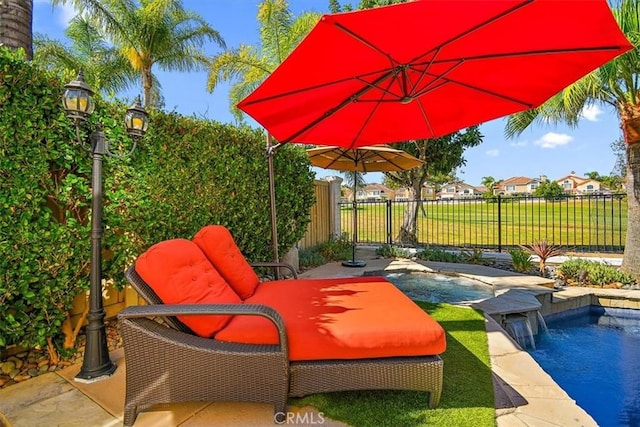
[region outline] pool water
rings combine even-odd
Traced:
[[[640,310],[612,309],[592,306],[555,319],[547,320],[548,333],[541,333],[536,340],[536,350],[529,350],[530,354],[545,371],[602,427],[615,426],[640,426]]]
[[[437,302],[458,303],[490,298],[494,296],[492,286],[470,279],[462,277],[431,273],[415,273],[398,273],[386,274],[385,277],[413,300],[432,302]]]

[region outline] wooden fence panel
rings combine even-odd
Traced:
[[[300,241],[298,245],[298,249],[305,249],[325,242],[329,240],[331,234],[330,223],[330,219],[331,209],[329,199],[329,181],[314,180],[314,188],[316,203],[312,206],[310,214],[311,221],[304,237]]]

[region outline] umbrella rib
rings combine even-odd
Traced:
[[[331,24],[337,28],[376,52],[385,57],[389,60],[393,68],[400,63],[394,59],[390,54],[383,51],[373,44],[358,34],[341,24],[340,23],[332,22]]]
[[[415,62],[426,56],[431,54],[435,50],[439,50],[443,47],[452,43],[494,22],[520,9],[525,7],[534,2],[534,0],[526,0],[521,3],[516,5],[489,19],[484,21],[473,27],[464,32],[459,33],[454,37],[444,42],[439,46],[424,53],[414,58],[411,62]]]
[[[378,70],[356,76],[351,76],[333,81],[284,92],[269,96],[247,101],[246,102],[242,101],[238,105],[248,106],[278,99],[293,95],[301,94],[305,92],[323,88],[328,86],[340,84],[354,80],[358,80],[366,83],[372,87],[370,88],[377,88],[376,84],[389,77],[395,70],[395,68]],[[385,73],[383,75],[372,82],[367,82],[364,77],[376,75],[381,73]]]
[[[420,111],[427,126],[428,126],[429,130],[431,133],[431,135],[435,135],[435,133],[431,123],[422,103],[419,99],[417,99],[417,103]]]
[[[333,115],[362,95],[377,87],[376,85],[387,79],[392,72],[390,72],[383,75],[367,85],[367,86],[360,89],[345,99],[337,105],[324,113],[320,116],[301,128],[285,139],[280,143],[285,143],[293,141],[296,138],[315,126]]]
[[[377,83],[381,83],[381,81],[369,82],[365,80],[360,76],[357,76],[356,79],[362,83],[368,86],[372,89],[376,89],[380,91],[389,95],[398,98],[391,101],[395,102],[398,101],[401,97],[387,89],[392,85],[394,79],[400,73],[400,69],[397,67],[386,70],[383,71],[386,72],[386,76],[389,77],[389,84],[386,89]],[[353,102],[368,102],[358,99],[354,99]]]
[[[374,114],[382,103],[378,102],[370,112],[368,116],[356,134],[349,148],[353,148],[357,141],[369,122],[372,120]],[[383,88],[382,86],[375,86],[375,88],[384,92],[388,93],[392,96],[398,96],[388,91],[393,82],[393,79],[389,79],[387,88]],[[397,75],[397,69],[393,69],[389,74]],[[354,98],[354,102],[362,102],[356,98]],[[375,83],[381,83],[381,81]],[[398,102],[395,99],[394,102]],[[374,88],[373,86],[370,88]]]
[[[449,83],[459,85],[474,90],[521,105],[527,108],[532,108],[533,105],[524,101],[466,83],[456,80],[444,77],[467,61],[523,56],[545,55],[575,52],[580,53],[593,51],[610,50],[616,50],[620,47],[595,47],[533,51],[527,52],[515,52],[508,54],[497,54],[460,58],[452,58],[440,61],[431,61],[427,64],[417,64],[412,68],[417,70],[418,66],[427,65],[422,74],[431,75],[435,79],[413,96],[418,98]],[[454,62],[451,68],[438,75],[427,72],[432,63],[444,63],[446,62]],[[432,86],[437,81],[442,82],[437,86]]]
[[[524,106],[528,109],[533,108],[534,105],[525,101],[521,100],[505,95],[486,89],[475,86],[462,82],[463,81],[452,80],[445,77],[441,77],[440,80],[443,82],[438,86],[421,92],[417,97],[421,96],[429,92],[437,89],[442,86],[446,84],[454,84],[465,87],[465,88],[480,92],[520,105]]]
[[[570,53],[586,53],[593,52],[614,51],[622,49],[617,45],[613,45],[609,46],[576,47],[573,48],[541,50],[490,54],[474,56],[467,56],[459,58],[451,58],[413,64],[419,66],[430,64],[440,64],[448,62],[469,61],[502,58],[548,55]]]
[[[425,75],[429,75],[435,78],[430,82],[423,88],[416,92],[412,92],[412,97],[417,98],[429,92],[437,89],[447,82],[452,81],[446,79],[445,76],[453,71],[463,64],[465,62],[461,59],[459,62],[455,63],[448,69],[438,75],[429,73],[430,64],[426,66],[424,70],[420,70],[417,66],[411,66],[412,70],[417,71],[421,73],[419,78],[414,89]]]
[[[421,73],[415,84],[412,88],[412,93],[414,93],[415,88],[419,86],[420,83],[427,73],[434,61],[440,51],[441,47],[437,48],[435,53],[427,64],[423,71]],[[415,68],[412,64],[412,69],[416,69]],[[430,83],[426,86],[428,87],[431,83]]]

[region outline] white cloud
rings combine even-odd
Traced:
[[[511,141],[510,146],[515,147],[524,147],[528,145],[528,142],[526,141],[515,141],[517,142],[512,142]]]
[[[72,18],[74,18],[77,14],[74,8],[70,6],[65,4],[66,5],[59,6],[61,9],[59,17],[59,22],[66,27],[68,26]]]
[[[51,5],[51,0],[34,0],[34,6],[43,5],[42,7],[48,6],[49,10],[46,11],[49,13],[53,10],[56,24],[64,28],[67,28],[72,18],[77,14],[75,9],[71,5],[67,4],[59,4],[55,6]]]
[[[595,122],[599,121],[599,116],[604,113],[603,112],[597,105],[588,105],[582,110],[580,114],[581,118],[584,118],[589,121]]]
[[[497,149],[486,150],[485,154],[490,157],[496,157],[499,155],[500,151]]]
[[[550,132],[544,135],[540,139],[535,141],[534,144],[539,146],[543,148],[555,148],[567,144],[574,139],[572,136],[565,134],[561,134]]]

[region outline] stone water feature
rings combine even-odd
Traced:
[[[472,304],[473,307],[481,310],[486,314],[492,317],[518,344],[522,349],[535,348],[535,335],[547,328],[541,313],[546,304],[550,304],[553,290],[540,286],[535,288],[521,289],[507,289],[500,293],[496,297]]]

